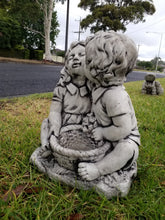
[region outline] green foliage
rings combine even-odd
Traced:
[[[22,59],[28,59],[39,60],[43,60],[43,55],[44,51],[42,50],[30,50],[25,48],[21,45],[16,45],[15,48],[8,49],[4,48],[6,49],[0,49],[0,56],[2,57],[6,57]]]
[[[138,220],[142,219],[151,220],[158,220],[164,219],[164,214],[165,184],[164,180],[165,174],[165,166],[164,161],[165,150],[164,146],[165,140],[165,95],[159,96],[154,96],[141,94],[142,81],[137,82],[125,83],[126,89],[131,97],[132,102],[135,109],[136,115],[141,136],[141,143],[138,161],[138,173],[133,183],[130,191],[127,197],[121,198],[114,198],[107,200],[104,196],[96,194],[94,190],[86,191],[70,187],[56,181],[51,180],[38,171],[35,167],[29,164],[29,159],[32,153],[40,144],[40,127],[43,119],[48,116],[52,93],[9,99],[0,99],[0,131],[1,135],[0,142],[0,158],[2,158],[0,165],[0,205],[1,209],[0,216],[1,220],[10,219],[22,219],[26,220],[39,219],[57,219],[61,220],[66,219],[84,219],[91,220],[95,219]],[[165,89],[165,79],[158,79],[158,80]]]
[[[21,0],[15,0],[12,5],[10,10],[10,14],[17,19],[20,23],[23,30],[23,35],[24,39],[23,44],[26,48],[31,49],[38,48],[36,49],[44,50],[45,41],[44,34],[44,16],[43,12],[39,6],[35,1],[29,0],[28,1],[24,0],[20,1]],[[58,35],[59,31],[57,28],[59,24],[58,25],[57,18],[57,14],[54,10],[52,17],[52,24],[51,28],[50,39],[53,46],[55,43],[55,37]]]
[[[136,66],[138,69],[151,70],[155,70],[158,57],[156,57],[150,61],[143,61],[137,60]],[[158,71],[162,72],[163,70],[164,68],[165,70],[165,62],[161,60],[160,60],[158,64],[159,64],[157,68]]]
[[[42,50],[30,50],[30,59],[37,60],[43,60],[43,55],[44,51]]]
[[[58,3],[59,2],[61,2],[63,5],[66,0],[56,0],[54,1]]]
[[[87,0],[81,0],[78,6],[84,9],[85,11],[88,7],[90,11],[93,11],[94,9],[97,5],[98,3],[99,5],[99,0],[91,0],[85,1]]]
[[[30,50],[25,48],[21,45],[16,45],[14,49],[15,52],[16,50],[16,52],[18,55],[19,56],[15,55],[14,57],[26,59],[29,59],[30,57]]]
[[[84,9],[84,10],[89,9],[90,13],[88,16],[81,21],[81,27],[86,29],[87,27],[91,26],[90,30],[91,30],[92,34],[100,30],[106,31],[109,30],[115,30],[113,31],[121,30],[125,31],[126,29],[126,25],[131,22],[136,24],[137,23],[146,21],[144,19],[145,14],[151,15],[155,13],[155,8],[151,1],[149,0],[141,0],[143,1],[135,0],[136,1],[128,0],[121,1],[115,0],[108,0],[102,1],[102,3],[101,4],[99,0],[91,0],[87,1],[85,0],[81,0],[78,6]]]
[[[56,54],[58,56],[65,57],[65,51],[57,51]]]
[[[24,59],[29,59],[30,53],[29,49],[24,49]]]
[[[57,13],[55,10],[52,14],[52,16],[51,28],[50,35],[51,45],[53,48],[56,44],[56,40],[55,42],[57,35],[58,37],[59,32],[60,32],[58,28],[59,26],[59,24],[57,18]]]
[[[8,22],[13,27],[17,26],[13,24],[12,25],[11,20],[19,25],[19,30],[21,33],[21,42],[24,47],[31,50],[34,49],[44,50],[45,45],[44,30],[44,14],[39,5],[35,0],[13,0],[8,2],[8,9],[6,12],[6,17],[9,21],[8,21],[4,24],[4,28],[8,28]],[[55,40],[59,32],[58,28],[59,24],[57,20],[57,12],[53,10],[52,19],[52,23],[50,35],[50,38],[52,46],[56,45],[55,44]],[[16,44],[21,44],[15,38],[15,34],[11,34],[12,38],[13,41],[17,41]],[[8,42],[2,47],[5,48],[9,48],[14,46],[9,44],[8,43]],[[17,34],[18,35],[19,33],[17,29],[13,28]],[[2,23],[0,19],[0,27],[1,27]],[[4,40],[8,40],[7,36]],[[0,18],[2,17],[3,20],[3,16],[0,15]],[[0,8],[2,7],[0,4]]]
[[[141,67],[143,69],[149,70],[153,70],[154,68],[154,66],[152,62],[150,61],[142,61],[138,60],[136,65],[139,67]]]
[[[22,29],[23,37],[23,44],[25,48],[31,49],[34,47],[38,47],[44,44],[44,38],[43,40],[38,32],[37,34],[29,30],[30,29],[43,33],[43,17],[40,9],[35,1],[29,0],[24,0],[18,1],[20,0],[15,0],[11,2],[11,8],[10,6],[9,14],[16,19],[20,24]]]
[[[0,49],[0,56],[5,57],[15,58],[24,59],[29,59],[30,57],[29,58],[30,54],[30,51],[27,49],[20,47],[21,48],[12,49],[14,48],[8,49]]]
[[[165,67],[159,66],[158,65],[157,69],[159,72],[163,72],[163,71],[165,68]]]
[[[156,68],[156,63],[157,63],[157,61],[158,61],[158,67],[157,67],[158,71],[162,72],[164,68],[165,69],[165,62],[163,60],[162,61],[160,57],[157,57],[157,56],[154,59],[151,60],[152,63],[155,69]],[[159,60],[159,61],[158,60]]]
[[[34,58],[38,60],[43,60],[43,50],[34,50]]]
[[[0,10],[0,48],[14,48],[15,46],[16,45],[22,43],[22,34],[20,24],[16,21],[18,20],[13,19],[12,17],[8,17],[5,12],[1,9]]]
[[[8,7],[9,5],[9,1],[7,0],[1,0],[0,3],[0,8],[4,9]]]

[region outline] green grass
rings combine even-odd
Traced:
[[[42,120],[48,116],[52,93],[43,94],[17,98],[0,100],[0,197],[0,219],[6,220],[10,219],[19,220],[25,219],[29,220],[34,219],[40,220],[53,219],[75,219],[103,219],[124,220],[128,219],[145,220],[156,220],[165,219],[165,195],[165,171],[164,167],[165,157],[165,95],[159,96],[153,96],[141,94],[142,81],[124,84],[130,96],[134,106],[141,136],[141,141],[140,152],[138,160],[138,174],[132,185],[131,189],[127,197],[123,198],[115,198],[108,200],[103,196],[99,195],[93,191],[87,191],[75,189],[56,181],[52,181],[41,173],[34,167],[29,164],[29,158],[32,153],[40,144],[40,128]],[[160,84],[165,88],[165,79],[159,79]]]

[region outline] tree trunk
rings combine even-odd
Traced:
[[[44,24],[45,40],[45,60],[47,60],[51,61],[52,59],[51,53],[50,50],[50,35],[51,25],[52,17],[53,7],[54,1],[52,0],[46,1],[44,0]]]
[[[49,26],[46,26],[45,31],[45,60],[47,60],[51,61],[52,59],[51,53],[50,50],[50,33],[49,29],[51,29],[47,27]]]

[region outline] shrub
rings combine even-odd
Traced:
[[[43,50],[30,50],[30,59],[41,60],[43,60]]]
[[[43,50],[36,50],[34,51],[35,57],[35,59],[40,60],[44,59],[43,58]]]
[[[58,56],[65,57],[65,51],[57,51],[56,54]]]
[[[17,58],[22,59],[29,59],[30,51],[27,49],[21,48],[19,47],[15,49],[0,49],[0,56],[5,57]]]

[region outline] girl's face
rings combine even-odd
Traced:
[[[72,49],[68,55],[67,64],[68,69],[71,76],[75,77],[80,76],[84,76],[85,66],[85,47],[81,46],[82,45],[78,45]]]

